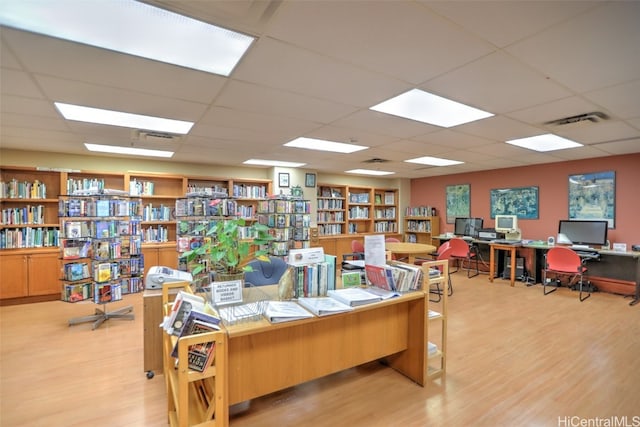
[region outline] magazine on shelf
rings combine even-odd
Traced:
[[[328,297],[316,297],[312,298],[306,297],[298,298],[298,303],[311,312],[318,316],[322,316],[334,314],[354,310],[351,306],[344,303],[334,298]]]
[[[308,311],[294,301],[269,301],[267,305],[266,312],[265,314],[268,320],[272,323],[277,323],[315,317],[312,313]]]
[[[179,336],[184,325],[192,309],[200,311],[205,311],[205,301],[202,297],[183,291],[179,291],[173,303],[171,311],[163,323],[164,329],[171,335]]]
[[[192,309],[189,313],[179,333],[178,338],[195,334],[220,330],[220,323],[221,319],[212,313],[208,313],[194,309]],[[171,355],[173,357],[178,357],[178,342],[177,340]]]

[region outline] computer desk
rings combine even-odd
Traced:
[[[523,246],[520,244],[510,244],[496,243],[488,242],[490,247],[490,265],[489,278],[490,282],[493,282],[495,274],[495,254],[494,256],[496,250],[508,251],[510,255],[510,286],[514,288],[515,282],[516,262],[517,248]]]

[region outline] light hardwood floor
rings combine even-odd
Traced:
[[[540,286],[527,287],[520,282],[513,288],[499,278],[491,285],[485,274],[470,280],[459,273],[452,275],[455,291],[449,306],[449,342],[446,380],[433,382],[424,389],[389,368],[374,362],[254,400],[249,410],[231,419],[232,427],[289,426],[571,426],[570,422],[626,416],[627,425],[640,426],[640,304],[632,307],[620,296],[597,293],[581,304],[576,293],[565,289],[544,297]],[[134,304],[136,320],[111,320],[93,332],[88,324],[67,327],[68,318],[92,313],[93,304],[52,302],[0,308],[0,427],[26,426],[166,426],[166,400],[163,376],[147,380],[143,371],[142,295],[132,295],[108,309]]]

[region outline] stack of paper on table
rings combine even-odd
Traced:
[[[294,301],[269,301],[266,310],[265,314],[268,320],[272,323],[277,323],[297,320],[314,317],[312,313],[306,310]]]
[[[362,288],[346,288],[342,289],[332,290],[328,291],[328,296],[352,307],[381,301],[383,298]]]
[[[322,316],[354,310],[351,306],[339,301],[339,300],[329,297],[323,297],[311,298],[303,297],[298,299],[298,303],[310,311],[318,316]]]

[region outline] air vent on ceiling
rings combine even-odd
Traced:
[[[176,142],[180,140],[182,136],[178,135],[164,132],[150,131],[141,130],[137,130],[133,132],[132,139],[141,141],[154,142]]]
[[[390,162],[388,161],[390,160],[379,158],[371,158],[373,159],[364,160],[363,163],[377,164]]]
[[[550,121],[543,123],[546,125],[556,126],[560,126],[578,123],[585,122],[598,123],[604,120],[608,120],[609,116],[604,113],[596,111],[597,112],[592,112],[559,119]]]

